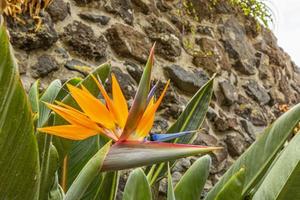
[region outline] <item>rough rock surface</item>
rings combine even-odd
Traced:
[[[153,79],[153,83],[160,80],[158,96],[167,80],[171,78],[171,84],[159,109],[159,113],[153,131],[164,132],[167,128],[180,114],[193,94],[214,74],[216,74],[213,96],[206,118],[202,126],[203,130],[199,133],[195,143],[199,144],[225,147],[223,151],[212,155],[213,165],[210,177],[210,186],[215,183],[231,164],[233,159],[239,156],[259,135],[260,131],[272,122],[284,112],[278,108],[285,105],[292,106],[300,101],[300,70],[287,54],[277,45],[277,41],[272,32],[265,28],[258,29],[253,18],[244,16],[243,13],[222,0],[213,7],[207,0],[190,0],[194,6],[197,15],[179,14],[186,8],[178,1],[154,0],[106,0],[102,1],[88,0],[56,0],[41,16],[44,25],[36,32],[34,22],[27,17],[22,17],[29,22],[26,27],[11,19],[7,20],[12,43],[15,49],[22,79],[27,90],[36,79],[41,78],[41,87],[45,88],[55,77],[64,81],[75,76],[84,77],[97,66],[110,59],[114,72],[119,79],[127,99],[131,102],[133,97],[151,46],[156,41],[156,55]],[[181,159],[173,170],[173,177],[178,180],[186,169],[195,161],[196,157]],[[163,178],[160,184],[160,193],[166,193],[166,182]],[[108,80],[108,89],[110,85]]]
[[[147,60],[149,49],[151,45],[150,41],[146,38],[146,35],[136,30],[129,26],[118,23],[113,25],[106,31],[106,36],[109,41],[112,48],[115,52],[121,56],[126,57],[130,57],[134,59],[139,61],[144,62]]]
[[[51,18],[48,13],[44,13],[44,16],[40,17],[43,23],[40,28],[39,31],[35,31],[36,27],[35,24],[32,19],[29,19],[27,15],[26,17],[25,15],[24,20],[28,22],[25,26],[20,22],[16,22],[16,21],[9,18],[8,21],[8,27],[10,32],[11,40],[12,44],[16,47],[20,49],[26,50],[26,51],[38,49],[43,49],[45,50],[52,46],[58,39],[58,34],[54,27],[54,25]]]
[[[88,26],[83,23],[78,21],[74,21],[73,23],[68,25],[64,28],[64,32],[61,36],[62,41],[66,44],[69,49],[74,52],[80,56],[90,59],[100,60],[100,59],[105,57],[106,55],[107,42],[103,35],[98,36],[97,38],[91,27]]]

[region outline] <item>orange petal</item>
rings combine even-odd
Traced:
[[[76,112],[77,112],[81,114],[87,116],[85,114],[74,108],[68,105],[58,101],[56,101],[54,102],[60,106],[73,111]]]
[[[73,109],[69,109],[65,108],[55,105],[47,103],[45,103],[49,108],[58,114],[71,124],[76,125],[82,126],[86,128],[98,131],[101,131],[101,129],[96,123],[92,121],[82,113],[71,107],[69,107]]]
[[[143,116],[139,122],[139,123],[135,132],[138,136],[138,140],[142,140],[143,138],[147,136],[151,129],[153,125],[155,116],[155,112],[156,112],[167,90],[167,89],[170,82],[169,79],[162,93],[157,101],[153,104],[151,101],[153,102],[152,98],[151,100]]]
[[[115,107],[119,124],[121,128],[124,128],[128,115],[128,108],[126,100],[118,82],[114,74],[112,74],[112,87],[113,103]]]
[[[80,89],[68,84],[69,85],[67,85],[70,91],[72,96],[87,116],[94,121],[102,125],[106,128],[112,130],[116,127],[115,126],[113,118],[111,114],[107,109],[105,105],[102,102],[87,91],[83,90]]]
[[[116,123],[119,124],[118,118],[115,107],[112,100],[111,99],[108,95],[102,84],[92,75],[92,77],[97,85],[101,93],[105,100],[107,106],[109,110],[112,114]]]
[[[38,131],[50,134],[61,137],[73,140],[82,140],[95,135],[99,133],[98,131],[86,128],[81,126],[75,125],[62,125],[60,126],[54,126],[50,127],[38,128]]]

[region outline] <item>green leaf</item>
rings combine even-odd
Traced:
[[[39,114],[37,126],[39,128],[44,126],[47,121],[48,121],[51,110],[46,106],[44,102],[53,103],[62,87],[60,80],[57,79],[50,83],[50,84],[46,90],[42,95],[39,101]]]
[[[34,134],[34,130],[32,117],[32,113],[29,102],[20,80],[17,69],[16,61],[13,55],[6,29],[0,25],[0,99],[0,179],[0,199],[10,199],[19,200],[28,199],[33,200],[37,199],[38,195],[39,170],[38,149]]]
[[[213,90],[213,83],[214,77],[212,77],[211,80],[206,83],[193,97],[190,101],[185,109],[174,124],[169,128],[168,133],[175,133],[179,132],[186,131],[198,130],[201,126],[205,118],[211,98]],[[151,167],[155,167],[155,172],[152,177],[150,183],[151,185],[160,178],[164,175],[167,169],[165,163],[161,163],[160,165]],[[179,138],[174,141],[176,143],[180,143],[187,144],[192,142],[195,134],[190,134],[183,137]]]
[[[194,200],[199,200],[201,196],[201,193],[204,187],[204,186],[209,174],[209,169],[211,164],[211,160],[210,156],[206,155],[198,159],[187,171],[183,176],[178,183],[175,188],[175,192],[176,200],[187,200],[185,199]]]
[[[152,142],[142,142],[144,143],[136,142],[123,142],[121,143],[117,143],[112,146],[103,164],[102,171],[112,171],[132,168],[150,165],[157,163],[173,160],[184,157],[208,153],[214,150],[221,149],[217,147],[206,147],[195,145],[173,144],[168,143]]]
[[[87,163],[81,171],[69,189],[66,194],[65,200],[80,200],[81,198],[85,193],[90,184],[92,183],[95,177],[99,174],[102,167],[103,162],[110,148],[112,142],[108,142],[105,146],[98,151]]]
[[[56,172],[58,168],[58,155],[57,151],[53,145],[51,144],[52,140],[52,136],[47,134],[41,133],[37,133],[36,137],[38,142],[41,172],[40,188],[39,199],[44,200],[48,199],[50,191],[54,187],[55,179]],[[45,125],[51,125],[53,121],[53,116],[52,119],[49,117],[51,110],[43,103],[46,102],[53,103],[57,95],[61,88],[61,84],[60,80],[54,80],[49,86],[38,101],[38,118],[37,127],[39,128]]]
[[[175,197],[175,195],[172,181],[172,177],[171,175],[169,163],[168,164],[168,187],[167,200],[176,200]]]
[[[67,84],[69,84],[75,86],[79,84],[83,81],[83,79],[78,77],[74,77],[76,78],[72,78],[65,82],[62,87],[57,96],[55,100],[58,101],[62,101],[69,93],[67,88]]]
[[[65,188],[69,188],[83,167],[88,161],[103,145],[100,141],[100,136],[98,135],[82,141],[72,141],[57,137],[53,137],[54,143],[59,152],[60,164],[65,157],[68,153],[67,163],[66,167],[62,165],[61,171],[66,172],[67,176],[64,177],[60,176],[60,181],[66,183],[66,186],[62,186]],[[103,64],[83,80],[76,78],[72,79],[67,82],[68,84],[77,85],[83,84],[94,96],[99,96],[99,90],[96,84],[92,78],[92,74],[93,75],[100,78],[104,83],[107,78],[109,74],[110,70],[110,64]],[[78,108],[78,105],[76,103],[68,93],[66,87],[65,83],[60,91],[56,100],[62,100],[66,104],[73,106],[74,108]],[[88,199],[96,195],[97,189],[100,187],[96,184],[91,184],[86,191],[87,194],[83,195],[82,199]],[[55,125],[66,124],[65,120],[57,115],[55,117]],[[101,178],[99,174],[99,176],[95,178],[95,183],[100,183]]]
[[[99,94],[99,90],[97,86],[92,77],[92,75],[99,77],[104,83],[110,72],[110,68],[111,68],[110,64],[106,63],[99,67],[83,80],[79,83],[77,84],[78,86],[81,84],[85,86],[94,96],[98,96]],[[71,149],[74,142],[69,140],[57,137],[53,137],[53,142],[55,145],[58,151],[61,164],[65,156]],[[75,108],[78,108],[78,106],[69,93],[68,95],[63,98],[62,102]],[[55,125],[59,125],[68,124],[64,119],[57,115],[55,115],[54,124]],[[65,93],[63,92],[66,92],[64,85],[58,96],[58,100],[60,100]],[[78,82],[78,79],[72,79],[71,84]]]
[[[155,45],[153,45],[141,78],[140,81],[135,97],[129,112],[127,121],[121,136],[118,141],[123,141],[127,139],[132,132],[134,131],[138,124],[147,106],[147,99],[149,91],[150,91],[151,75],[154,62],[154,53]]]
[[[284,114],[279,118],[270,126],[266,129],[264,131],[260,136],[248,149],[230,168],[223,176],[220,180],[212,189],[207,195],[206,200],[214,200],[216,196],[224,186],[229,179],[237,172],[243,167],[247,168],[245,176],[245,184],[243,190],[243,197],[245,197],[248,193],[262,178],[279,151],[280,151],[287,139],[288,139],[294,128],[298,123],[300,119],[300,103]]]
[[[113,172],[109,172],[105,173],[104,177],[99,188],[98,187],[97,195],[94,196],[93,200],[103,199],[106,200],[113,200],[116,198],[118,186],[119,180],[119,172],[117,171]]]
[[[71,186],[73,182],[76,178],[82,169],[85,165],[90,159],[94,155],[95,155],[100,148],[98,136],[94,137],[93,137],[77,142],[74,143],[70,152],[68,155],[67,162],[67,166],[65,169],[67,172],[66,182],[67,184],[67,189]]]
[[[217,194],[217,196],[215,200],[242,200],[242,193],[245,180],[245,169],[243,168],[241,168],[237,173],[233,175],[223,187],[221,191]]]
[[[125,187],[123,195],[123,200],[150,200],[152,199],[151,195],[151,191],[150,186],[147,180],[147,178],[142,169],[138,168],[131,172],[126,184]]]
[[[39,80],[37,80],[31,87],[28,94],[30,103],[31,104],[32,112],[34,113],[38,113],[39,111],[38,105],[39,103],[38,104],[39,98]]]
[[[274,164],[266,176],[261,185],[253,197],[253,200],[258,200],[262,199],[267,200],[296,200],[300,199],[300,155],[300,134],[297,134],[291,141]]]

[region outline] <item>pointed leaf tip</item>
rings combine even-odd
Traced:
[[[120,170],[150,165],[166,161],[174,160],[180,158],[201,154],[205,154],[213,151],[221,149],[220,147],[210,147],[194,145],[175,144],[171,143],[151,142],[120,142],[122,143],[117,143],[112,146],[103,164],[102,171],[109,171]]]
[[[149,59],[153,66],[154,62],[154,58],[155,50],[156,43],[155,41],[150,51]]]

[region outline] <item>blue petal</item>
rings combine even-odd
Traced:
[[[159,81],[157,82],[156,83],[152,88],[149,93],[147,99],[147,105],[148,105],[151,99],[154,95],[159,83]]]
[[[198,130],[195,130],[191,131],[187,131],[176,133],[163,134],[159,134],[151,133],[149,137],[149,140],[152,141],[156,141],[163,142],[175,139],[179,137],[180,137],[190,134],[198,132],[196,131]]]

